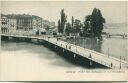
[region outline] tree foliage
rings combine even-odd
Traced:
[[[100,10],[95,8],[94,7],[91,17],[91,26],[92,32],[92,36],[96,37],[100,37],[103,29],[103,23],[105,23],[105,19],[103,18]]]
[[[89,36],[91,33],[91,23],[90,25],[91,19],[91,15],[89,15],[85,17],[84,25],[83,30],[83,35],[85,36]]]
[[[64,11],[64,9],[62,9],[60,13],[61,17],[60,22],[60,28],[59,32],[62,33],[64,32],[65,26],[67,19],[67,17]]]
[[[72,18],[71,23],[72,21],[71,25],[72,23],[72,29],[74,25],[74,17],[72,15]]]
[[[79,32],[80,34],[81,26],[82,28],[81,21],[77,19],[76,19],[75,18],[74,27],[74,33],[78,34]]]
[[[63,34],[65,32],[68,36],[71,32],[72,33],[75,35],[80,34],[81,36],[96,37],[101,37],[102,32],[104,23],[105,23],[105,20],[102,15],[100,10],[96,8],[94,8],[91,15],[86,16],[85,19],[84,23],[82,24],[80,20],[76,19],[74,19],[73,15],[71,19],[71,25],[68,21],[68,23],[66,23],[67,21],[67,17],[64,11],[64,9],[62,9],[60,13],[61,17],[59,21],[58,19],[58,32]],[[65,26],[66,24],[66,28]]]
[[[60,18],[58,21],[58,32],[61,33],[61,27]]]
[[[72,28],[70,23],[66,23],[66,27],[65,32],[68,36],[72,31]]]
[[[101,34],[103,29],[103,25],[105,22],[105,20],[102,15],[100,10],[96,8],[94,8],[92,14],[85,17],[84,25],[84,29],[83,34],[84,36],[97,37],[101,37]]]

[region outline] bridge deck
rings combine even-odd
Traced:
[[[124,69],[128,68],[128,63],[126,61],[122,60],[119,59],[111,56],[108,57],[107,55],[100,53],[99,53],[95,51],[84,48],[73,44],[68,43],[64,41],[58,40],[57,38],[53,37],[42,36],[38,37],[32,36],[27,36],[13,35],[7,35],[3,34],[1,35],[7,36],[18,37],[22,37],[36,39],[41,39],[49,42],[53,44],[61,47],[68,50],[80,55],[81,56],[85,57],[98,63],[108,67],[111,68],[116,69],[120,69],[120,65],[122,69]],[[91,54],[91,59],[90,57]]]

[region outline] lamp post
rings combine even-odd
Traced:
[[[85,44],[85,38],[83,38],[84,45],[84,49],[85,47],[86,42]]]
[[[74,39],[75,39],[75,41],[76,51],[77,53],[77,49],[76,40],[76,35]]]
[[[84,46],[84,37],[82,40],[83,48]]]
[[[108,49],[108,59],[109,57],[109,47]]]
[[[121,68],[121,55],[120,57],[120,70]]]

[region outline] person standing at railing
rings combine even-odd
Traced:
[[[89,58],[93,58],[92,57],[90,52]]]
[[[111,64],[111,68],[113,66],[112,62]]]
[[[68,43],[69,47],[70,50],[71,48],[71,47],[70,43]]]

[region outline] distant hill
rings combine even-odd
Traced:
[[[103,32],[115,34],[125,34],[123,33],[127,34],[128,33],[127,29],[128,30],[127,24],[128,24],[128,23],[107,23],[109,24],[105,24],[104,27],[104,28]]]
[[[126,27],[128,23],[108,23],[104,25],[106,29],[107,28],[115,28]]]

